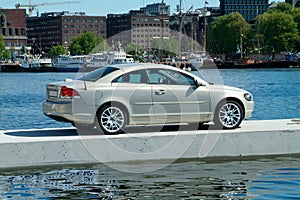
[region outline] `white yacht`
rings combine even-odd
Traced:
[[[57,58],[53,63],[54,68],[58,71],[61,72],[76,72],[80,70],[82,68],[86,67],[87,65],[90,61],[90,55],[69,56],[67,55],[61,55],[57,57]]]

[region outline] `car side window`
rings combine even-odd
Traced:
[[[177,85],[193,85],[194,83],[194,79],[191,77],[185,74],[181,73],[180,72],[166,69],[149,69],[151,70],[147,70],[147,71],[149,75],[150,83],[154,84],[158,84]]]
[[[126,73],[120,76],[113,80],[113,82],[122,83],[148,83],[148,78],[147,74],[145,70],[137,70],[132,72]]]

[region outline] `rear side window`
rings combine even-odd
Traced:
[[[95,70],[87,74],[86,74],[80,78],[78,79],[81,80],[94,82],[107,75],[115,71],[119,70],[118,68],[112,67],[105,67],[101,68],[97,70]]]
[[[147,74],[145,70],[139,70],[135,71],[124,74],[121,76],[112,81],[112,82],[116,82],[121,83],[119,82],[128,83],[148,83],[148,78]]]

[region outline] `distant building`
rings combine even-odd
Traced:
[[[290,4],[294,7],[300,7],[300,0],[285,0],[285,2]]]
[[[26,50],[30,50],[30,47],[27,46],[26,24],[26,10],[24,9],[0,9],[0,23],[1,33],[4,37],[4,40],[6,48],[10,51],[11,57],[12,58],[13,58],[20,54],[26,53]]]
[[[152,4],[138,10],[132,10],[128,13],[124,14],[107,14],[107,36],[109,44],[114,44],[121,43],[123,47],[130,43],[135,43],[140,45],[145,50],[149,49],[152,42],[154,38],[165,37],[165,38],[170,36],[170,31],[165,29],[169,29],[169,6],[165,5],[161,6],[161,4]],[[163,7],[167,9],[163,13],[158,11]]]
[[[251,22],[255,21],[257,15],[263,14],[268,8],[269,4],[269,0],[220,0],[220,5],[221,13],[222,15],[229,14],[233,12],[239,12],[245,19],[247,21],[251,23]]]
[[[27,17],[27,25],[28,45],[32,46],[32,50],[33,54],[45,52],[47,53],[52,47],[52,46],[61,45],[67,48],[71,45],[71,42],[74,37],[78,36],[83,33],[92,32],[99,36],[106,38],[107,31],[106,28],[106,16],[86,16],[85,13],[70,13],[66,11],[62,12],[56,12],[44,13],[39,17]]]
[[[217,7],[205,7],[207,8],[202,8],[186,13],[182,13],[182,19],[181,32],[194,40],[199,44],[202,46],[204,45],[204,30],[205,23],[207,29],[209,28],[209,24],[215,19],[220,16],[220,9]],[[180,30],[180,18],[179,14],[175,14],[177,15],[172,15],[170,18],[170,28],[171,30],[179,32]]]
[[[163,13],[168,16],[170,15],[170,5],[166,5],[164,2],[164,4],[160,3],[154,3],[156,4],[150,4],[145,6],[147,7],[143,7],[140,9],[144,14],[149,15],[155,15],[153,16],[161,15]]]

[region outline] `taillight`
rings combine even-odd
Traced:
[[[60,96],[62,98],[66,98],[71,99],[75,97],[79,97],[80,96],[78,92],[75,90],[71,88],[65,87],[67,86],[63,86],[61,87]]]

